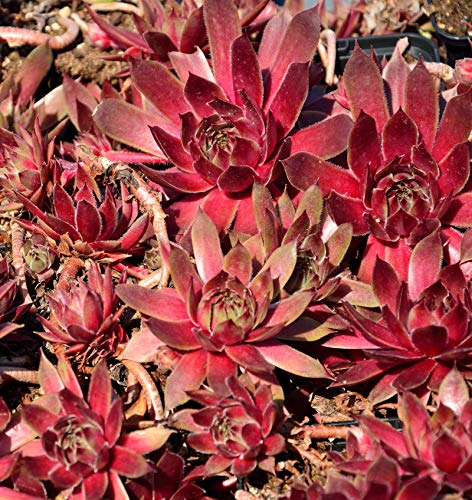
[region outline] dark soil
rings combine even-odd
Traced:
[[[467,35],[472,36],[472,0],[431,0],[432,6],[432,12],[435,16],[437,24],[440,29],[452,34],[462,36]]]

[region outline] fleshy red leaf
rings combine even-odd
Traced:
[[[419,242],[415,247],[412,253],[408,273],[408,288],[409,294],[412,300],[417,300],[422,291],[434,283],[437,279],[441,266],[443,255],[442,245],[439,233],[436,231],[431,234]]]
[[[301,152],[293,155],[282,162],[289,180],[292,185],[301,191],[305,191],[314,183],[318,184],[326,197],[331,191],[335,191],[340,194],[354,197],[358,197],[360,189],[359,183],[350,172],[309,153]]]
[[[432,145],[436,134],[438,119],[438,97],[435,83],[432,76],[420,61],[411,72],[407,79],[404,89],[405,101],[404,110],[416,124],[421,138],[429,149]]]
[[[103,133],[118,141],[143,151],[163,158],[164,156],[157,145],[149,129],[150,126],[161,125],[157,116],[147,113],[132,105],[116,99],[104,99],[97,107],[94,112],[93,117],[96,124]]]
[[[349,101],[351,111],[356,119],[360,114],[363,111],[374,118],[377,126],[377,130],[381,131],[389,117],[387,105],[381,76],[377,66],[370,57],[366,55],[356,42],[354,51],[346,65],[343,76],[343,81]]]
[[[199,389],[206,376],[206,369],[207,353],[202,349],[184,354],[167,379],[165,390],[165,401],[166,409],[170,410],[186,402],[189,398],[187,391]]]
[[[211,59],[213,64],[213,69],[217,83],[222,87],[229,99],[234,100],[231,64],[231,47],[234,40],[241,36],[241,28],[237,8],[232,0],[205,0],[203,7],[203,14],[209,42],[210,46]]]
[[[266,360],[275,366],[286,371],[303,377],[318,378],[330,378],[322,364],[317,360],[274,339],[270,339],[257,344],[257,348],[262,354]]]
[[[221,271],[223,267],[223,256],[217,230],[213,222],[203,211],[199,210],[192,226],[191,232],[193,249],[195,257],[196,265],[198,271],[204,282],[207,282]]]
[[[152,470],[151,466],[146,461],[142,456],[129,449],[116,445],[111,449],[111,458],[109,466],[110,470],[120,475],[130,478],[135,478],[143,476]]]
[[[437,162],[442,160],[456,144],[459,144],[467,141],[472,129],[472,88],[469,91],[452,98],[447,104],[445,109],[437,132],[433,150],[433,155]]]
[[[277,122],[279,132],[279,136],[283,137],[293,128],[307,95],[309,86],[309,72],[308,74],[309,63],[295,63],[290,64],[277,92],[274,96],[269,109],[272,111]]]
[[[439,390],[439,399],[441,403],[450,408],[459,416],[462,412],[462,411],[469,399],[469,392],[467,384],[463,377],[457,369],[453,368],[446,376],[441,383]]]
[[[283,30],[283,37],[269,42],[268,38],[275,33],[267,33],[267,36],[264,35],[260,52],[265,53],[271,44],[275,53],[268,56],[272,63],[270,70],[265,77],[265,92],[266,90],[265,102],[266,108],[270,106],[273,98],[278,91],[290,65],[294,63],[307,63],[311,61],[314,55],[319,39],[319,32],[320,34],[318,11],[317,6],[298,13],[286,24],[286,19],[277,19],[273,24],[274,32],[280,32],[276,36],[280,36]],[[262,69],[266,69],[263,62]],[[278,28],[274,28],[277,23]],[[288,15],[284,12],[282,15]]]
[[[132,78],[137,87],[156,108],[167,118],[177,126],[180,126],[180,121],[179,114],[183,114],[190,109],[185,100],[183,91],[184,85],[162,64],[156,61],[146,60],[134,60],[131,73]]]
[[[291,153],[304,152],[311,153],[323,159],[328,159],[338,155],[346,149],[350,132],[353,126],[352,118],[344,113],[342,113],[323,120],[310,126],[295,132],[291,137],[292,140]]]
[[[349,137],[349,147],[347,151],[348,162],[351,169],[359,180],[363,180],[368,168],[374,173],[379,166],[381,160],[380,137],[375,124],[375,120],[370,116],[361,111],[356,121]]]
[[[257,56],[251,43],[247,36],[242,36],[235,39],[231,45],[231,67],[235,102],[242,106],[242,101],[240,93],[243,89],[249,95],[257,106],[262,107],[263,91],[262,76]]]
[[[179,296],[176,290],[170,289],[153,290],[137,285],[127,285],[121,284],[116,287],[116,294],[130,307],[143,313],[148,316],[155,317],[162,320],[167,320],[171,321],[184,320],[188,318],[187,313],[183,299]]]
[[[409,162],[411,149],[417,143],[418,131],[416,125],[406,113],[400,108],[385,124],[382,134],[382,142],[384,158],[387,161],[391,160],[398,156],[402,157],[404,161]]]
[[[139,454],[146,454],[159,449],[166,443],[169,437],[174,431],[173,431],[162,426],[147,427],[149,428],[134,431],[123,435],[123,436],[120,440],[120,445],[133,451]]]
[[[110,376],[105,362],[101,361],[94,369],[90,381],[88,396],[87,398],[92,409],[106,421],[110,408],[112,396],[112,390]]]

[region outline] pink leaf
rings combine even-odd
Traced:
[[[456,144],[467,142],[472,128],[472,88],[465,93],[452,98],[447,104],[442,116],[433,149],[433,155],[437,162],[442,160]]]
[[[77,205],[75,224],[80,234],[83,241],[92,243],[99,239],[102,228],[100,215],[96,207],[85,200],[80,200]]]
[[[224,259],[223,268],[229,275],[237,277],[243,284],[247,285],[251,279],[252,271],[252,261],[251,256],[244,246],[243,246],[238,242],[227,254]]]
[[[405,98],[405,111],[416,124],[421,138],[429,149],[432,145],[436,134],[438,119],[438,97],[436,87],[432,77],[429,72],[422,63],[418,63],[409,75],[404,88]]]
[[[193,168],[192,166],[193,162],[192,157],[183,149],[181,138],[178,138],[168,133],[158,126],[150,127],[152,135],[163,152],[174,165],[186,171],[192,172]]]
[[[404,100],[405,84],[410,73],[410,69],[402,55],[402,49],[406,48],[398,41],[393,54],[383,71],[383,77],[386,83],[387,92],[390,94],[390,99],[393,113],[397,112],[399,108],[404,107]]]
[[[378,299],[380,304],[386,304],[394,314],[397,312],[397,303],[401,286],[401,282],[393,267],[388,263],[377,257],[375,264],[372,279],[373,290]]]
[[[116,294],[130,307],[143,313],[143,314],[163,320],[175,321],[180,320],[184,320],[188,318],[184,302],[175,289],[167,289],[153,290],[137,285],[127,285],[121,284],[116,287]]]
[[[317,360],[274,339],[270,339],[257,344],[258,349],[267,361],[273,365],[290,373],[304,377],[315,378],[331,378],[321,363]]]
[[[42,44],[32,50],[22,63],[15,77],[15,81],[19,90],[16,100],[17,105],[22,108],[23,106],[27,105],[34,95],[41,82],[48,72],[52,61],[52,52],[48,44]]]
[[[383,152],[385,160],[389,161],[393,159],[397,156],[403,157],[403,161],[408,162],[410,159],[411,148],[417,143],[418,131],[416,126],[409,116],[400,108],[387,122],[384,127],[382,134],[382,139]]]
[[[275,304],[270,306],[264,324],[265,327],[278,325],[280,324],[287,325],[293,322],[304,312],[311,301],[313,295],[313,291],[299,291],[288,297],[281,300]]]
[[[472,227],[472,192],[465,192],[454,197],[448,210],[442,218],[442,222],[461,228],[467,228]]]
[[[155,426],[144,429],[134,431],[124,435],[120,440],[120,445],[133,451],[139,454],[146,454],[159,449],[167,442],[168,438],[174,431],[173,431],[162,426]]]
[[[313,125],[295,132],[291,137],[292,139],[291,154],[302,151],[313,154],[323,159],[328,159],[338,155],[346,149],[349,135],[353,126],[353,122],[349,115],[343,113],[327,118]]]
[[[401,456],[406,457],[410,456],[404,438],[402,434],[389,425],[372,416],[363,415],[358,417],[358,419],[363,429],[365,429],[373,438],[378,440],[388,447],[392,449]]]
[[[191,72],[195,75],[203,79],[214,82],[214,76],[208,63],[208,61],[199,47],[196,47],[195,52],[191,53],[174,52],[169,54],[170,60],[174,69],[182,82],[186,83],[189,76],[189,72]]]
[[[180,120],[179,115],[189,111],[189,107],[184,98],[184,85],[162,64],[156,61],[144,60],[134,60],[131,73],[132,78],[137,87],[158,110],[176,126],[180,126]]]
[[[60,391],[65,388],[64,384],[58,372],[41,350],[41,356],[39,370],[39,378],[41,387],[45,394],[56,393]]]
[[[162,184],[183,193],[200,193],[208,191],[214,186],[195,173],[191,173],[185,172],[175,167],[167,168],[169,169],[163,171],[148,167],[144,165],[140,165],[140,170],[151,180],[160,184]]]
[[[469,143],[462,143],[454,146],[448,154],[443,158],[439,164],[440,176],[438,180],[439,187],[442,197],[446,196],[450,193],[455,194],[461,191],[465,185],[469,177],[470,172]]]
[[[42,436],[45,431],[56,423],[58,419],[57,415],[42,407],[36,404],[27,404],[22,406],[22,417],[29,426],[35,431],[38,436]]]
[[[270,105],[270,109],[273,113],[276,119],[279,130],[279,134],[282,138],[292,129],[299,116],[302,107],[307,95],[309,86],[309,76],[308,71],[309,63],[298,63],[294,62],[289,66],[283,79]]]
[[[163,154],[157,145],[149,129],[149,126],[160,125],[160,119],[154,114],[149,114],[132,105],[116,99],[105,99],[95,109],[93,117],[96,124],[103,133],[118,141],[146,152],[164,158]]]
[[[96,472],[87,477],[83,480],[82,487],[83,494],[85,498],[89,498],[95,495],[99,498],[104,498],[108,485],[108,471],[102,471],[100,472]]]
[[[419,242],[415,247],[412,253],[408,273],[408,288],[409,294],[412,300],[417,300],[422,291],[434,283],[437,279],[441,266],[443,255],[442,245],[439,233],[436,231],[431,234]]]
[[[230,193],[237,193],[243,191],[252,185],[257,174],[253,168],[246,166],[230,166],[218,177],[218,188],[222,191]]]
[[[469,392],[467,384],[463,377],[457,369],[453,368],[446,376],[441,383],[439,389],[439,399],[441,403],[450,408],[458,415],[460,415],[469,399]]]
[[[251,43],[247,36],[242,36],[235,39],[231,46],[231,67],[235,102],[240,105],[243,104],[240,93],[243,89],[249,95],[257,106],[261,108],[263,96],[263,90],[262,77],[257,56]]]
[[[196,349],[200,347],[200,345],[193,332],[194,326],[190,320],[182,320],[178,321],[162,320],[155,318],[151,318],[146,321],[146,325],[156,337],[164,343],[172,348],[186,351]]]
[[[217,352],[213,353],[209,352],[207,360],[207,380],[208,384],[213,391],[220,396],[226,396],[230,393],[226,384],[226,379],[237,375],[237,364],[225,353],[219,353]]]
[[[466,457],[466,450],[464,446],[450,435],[443,433],[434,443],[432,449],[435,466],[445,472],[451,474],[459,471],[460,466]]]
[[[187,391],[199,389],[206,376],[206,371],[207,353],[202,349],[200,349],[189,353],[184,354],[167,379],[165,390],[165,401],[166,409],[170,410],[186,402],[189,398]]]
[[[384,91],[382,79],[376,64],[361,49],[357,43],[354,51],[346,65],[343,76],[343,81],[349,101],[350,109],[356,119],[363,111],[374,118],[377,126],[377,130],[381,131],[389,116]]]
[[[92,409],[106,421],[109,413],[112,396],[112,390],[110,376],[105,362],[101,361],[94,369],[90,381],[88,396],[88,401]]]
[[[352,197],[339,195],[336,191],[332,191],[327,198],[329,212],[334,221],[339,225],[346,223],[352,224],[353,234],[355,236],[363,235],[369,232],[364,216],[367,210],[362,200],[357,196]]]
[[[109,466],[110,470],[120,475],[130,478],[135,478],[140,477],[152,471],[151,467],[142,456],[129,449],[117,445],[112,448],[111,453],[111,458]]]
[[[309,153],[301,152],[293,155],[282,162],[289,180],[292,185],[301,191],[305,191],[314,183],[318,184],[326,197],[331,191],[335,191],[340,194],[358,198],[360,194],[360,187],[358,182],[350,172]]]
[[[209,42],[210,46],[211,59],[213,64],[213,69],[217,83],[221,86],[230,100],[234,101],[233,87],[231,65],[231,46],[234,40],[241,36],[241,28],[237,8],[232,0],[205,0],[203,7],[203,14]]]
[[[276,41],[275,43],[278,47],[277,53],[272,55],[273,64],[264,77],[265,91],[265,109],[272,107],[272,101],[286,76],[288,68],[294,63],[300,63],[305,64],[311,61],[314,55],[319,39],[320,28],[317,7],[313,7],[297,14],[290,20],[283,36],[280,42]],[[264,40],[263,44],[272,43],[267,40]],[[275,36],[271,32],[268,36]]]
[[[199,210],[192,226],[191,235],[192,233],[192,243],[197,269],[204,282],[208,281],[221,271],[223,267],[223,256],[218,233],[214,224],[208,216],[203,211]]]

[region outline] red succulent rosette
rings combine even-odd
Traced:
[[[16,194],[27,210],[37,218],[37,223],[24,220],[18,221],[26,228],[43,234],[59,244],[63,242],[76,252],[97,259],[105,259],[109,262],[123,259],[131,253],[139,251],[139,243],[148,228],[148,214],[139,215],[139,203],[130,197],[130,193],[124,184],[119,183],[119,194],[108,184],[103,193],[86,167],[78,163],[73,191],[70,195],[59,183],[55,185],[52,194],[52,213],[42,209],[20,193]]]
[[[359,273],[361,279],[370,280],[376,255],[395,266],[402,279],[406,279],[411,248],[423,237],[441,224],[441,233],[444,240],[459,241],[460,233],[451,227],[464,228],[472,226],[471,207],[472,200],[469,183],[470,165],[468,137],[472,129],[472,89],[462,89],[463,93],[451,97],[441,114],[439,107],[439,97],[433,78],[420,61],[411,71],[398,50],[383,70],[383,80],[376,63],[357,46],[346,66],[342,80],[345,97],[339,90],[335,97],[349,109],[356,122],[349,136],[348,153],[348,168],[342,168],[309,152],[300,152],[283,161],[288,178],[292,185],[303,191],[317,182],[327,199],[328,208],[331,216],[337,224],[349,222],[353,225],[354,235],[370,235]],[[346,112],[338,103],[335,112]],[[391,99],[387,103],[386,92]]]
[[[191,431],[186,442],[198,452],[212,455],[205,464],[205,474],[214,475],[228,469],[233,474],[240,477],[249,475],[257,466],[275,475],[275,455],[285,450],[285,440],[282,435],[276,432],[284,420],[281,408],[274,402],[270,387],[266,385],[247,387],[239,380],[230,376],[225,382],[232,397],[222,398],[211,391],[204,389],[188,392],[192,399],[205,407],[200,410],[186,410],[173,416],[172,421],[175,426]]]
[[[179,192],[180,198],[173,199],[167,208],[173,231],[180,237],[190,226],[199,208],[211,217],[220,231],[233,225],[236,229],[251,233],[256,232],[250,189],[255,181],[270,185],[281,175],[280,160],[302,149],[330,159],[345,150],[353,121],[346,114],[337,116],[287,137],[295,125],[309,89],[309,68],[319,40],[319,20],[316,8],[301,11],[292,17],[287,11],[280,12],[267,23],[257,53],[249,36],[243,33],[236,6],[232,0],[204,0],[203,15],[210,48],[211,66],[200,48],[189,54],[175,51],[168,54],[174,71],[157,61],[134,60],[131,73],[133,82],[156,112],[152,114],[117,99],[104,99],[93,114],[96,124],[105,133],[126,143],[168,159],[173,166],[164,170],[145,166],[139,167],[149,179],[168,188],[172,196]],[[128,134],[130,122],[139,133]],[[117,121],[117,114],[124,118]]]
[[[362,349],[367,358],[356,362],[348,371],[340,375],[334,385],[339,386],[352,385],[380,377],[379,381],[372,390],[369,397],[374,403],[382,401],[401,391],[411,390],[421,395],[438,390],[441,381],[456,365],[467,371],[472,363],[471,303],[466,279],[459,263],[441,268],[443,249],[439,233],[435,231],[417,244],[412,254],[408,271],[409,281],[404,283],[390,264],[378,258],[373,271],[372,286],[381,308],[380,315],[356,309],[350,304],[345,303],[345,316],[352,326],[352,334],[338,333],[323,345],[345,349]]]
[[[376,498],[423,498],[433,500],[447,493],[454,492],[467,497],[472,489],[472,402],[469,397],[468,385],[458,371],[453,369],[442,381],[439,391],[439,406],[431,416],[419,398],[407,391],[399,398],[399,414],[403,428],[400,433],[387,423],[368,415],[358,417],[360,429],[352,429],[347,439],[346,456],[333,452],[335,466],[329,476],[323,492],[328,496],[348,492],[350,498],[365,498],[368,491],[376,491]]]
[[[35,480],[37,492],[41,491],[41,482],[48,481],[59,491],[78,499],[113,497],[122,497],[126,490],[120,476],[128,478],[138,478],[152,472],[153,468],[143,455],[161,447],[172,432],[162,427],[151,427],[126,434],[122,430],[123,421],[122,400],[114,398],[109,373],[103,361],[94,368],[90,381],[88,395],[85,400],[76,377],[68,363],[61,359],[57,371],[43,355],[40,367],[40,381],[45,394],[32,403],[22,406],[22,419],[30,430],[30,436],[25,429],[17,438],[23,441],[20,449],[23,459],[23,471],[16,479],[16,484],[20,489],[27,482],[32,485]]]
[[[192,227],[192,237],[195,265],[183,248],[173,245],[170,254],[170,269],[174,288],[151,290],[138,285],[118,285],[115,292],[127,305],[140,312],[146,317],[145,326],[163,343],[182,355],[166,382],[166,405],[170,409],[188,400],[187,391],[198,389],[205,379],[214,391],[225,395],[228,391],[225,381],[227,377],[236,376],[239,366],[254,373],[270,376],[275,366],[304,377],[327,377],[327,373],[318,361],[275,338],[290,323],[290,336],[296,336],[300,329],[306,333],[306,323],[296,321],[304,312],[315,292],[303,290],[283,298],[276,296],[276,288],[283,287],[295,267],[296,253],[294,244],[285,245],[272,254],[259,272],[254,276],[250,252],[239,242],[224,257],[215,225],[203,212],[199,212]]]
[[[104,275],[101,274],[99,266],[93,262],[88,272],[87,283],[81,280],[71,285],[70,290],[66,291],[58,288],[47,298],[51,310],[49,320],[43,317],[39,318],[46,331],[37,332],[39,336],[51,342],[66,345],[65,354],[79,360],[83,363],[110,356],[115,353],[117,346],[125,340],[125,333],[119,322],[124,307],[118,307],[118,300],[115,294],[110,267],[107,267]]]

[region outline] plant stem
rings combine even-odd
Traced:
[[[164,411],[159,392],[152,378],[142,365],[140,363],[133,361],[124,359],[122,362],[130,372],[132,372],[136,377],[145,392],[148,402],[150,403],[154,413],[155,420],[164,420]]]
[[[23,367],[11,366],[0,366],[0,385],[7,380],[11,380],[26,383],[39,384],[39,380],[38,371],[29,369]]]
[[[60,274],[57,286],[60,290],[69,291],[70,289],[70,283],[77,275],[79,271],[83,266],[83,262],[77,257],[72,256],[67,259]]]
[[[40,32],[24,28],[5,26],[0,26],[0,39],[4,40],[10,47],[22,46],[27,44],[34,45],[41,45],[45,43],[48,43],[51,49],[59,50],[67,46],[73,42],[79,33],[79,27],[74,21],[61,16],[57,16],[57,22],[66,28],[66,32],[61,35],[55,36]]]

